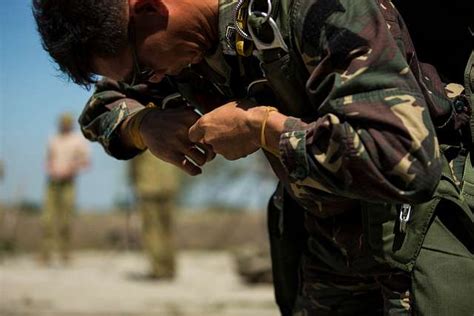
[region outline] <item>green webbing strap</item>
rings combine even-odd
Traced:
[[[470,160],[474,158],[474,113],[472,113],[470,119],[471,143],[471,147],[468,155],[465,160],[464,170],[462,178],[463,183],[462,186],[462,195],[472,210],[474,206],[474,172],[473,165],[474,161]],[[469,103],[471,109],[474,110],[474,93],[473,95],[474,87],[474,35],[469,27],[468,30],[471,34],[472,51],[469,59],[466,66],[464,74],[464,84],[465,90],[464,92]]]
[[[462,182],[462,189],[461,193],[464,199],[471,209],[472,210],[474,210],[474,168],[471,160],[470,157],[473,153],[469,153],[465,160],[464,173],[463,171]]]
[[[472,51],[464,72],[464,78],[465,94],[470,105],[471,110],[474,111],[474,33],[474,29],[468,26],[468,31],[470,32],[471,38]],[[471,142],[471,147],[470,151],[471,155],[470,159],[474,159],[474,113],[472,113],[470,120]],[[474,163],[474,161],[471,161],[471,164]]]

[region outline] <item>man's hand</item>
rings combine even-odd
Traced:
[[[210,145],[215,153],[223,155],[226,159],[235,160],[246,156],[256,151],[260,148],[260,128],[265,115],[264,107],[259,107],[251,108],[252,104],[244,101],[234,101],[221,106],[210,112],[202,116],[189,130],[189,139],[194,142],[198,142]]]
[[[199,116],[192,108],[187,107],[171,109],[150,111],[143,120],[140,126],[140,133],[145,144],[152,153],[157,157],[165,161],[175,165],[190,175],[196,175],[202,172],[200,167],[215,157],[215,154],[210,147],[204,144],[199,144],[191,142],[188,137],[188,131],[190,126],[198,120]]]

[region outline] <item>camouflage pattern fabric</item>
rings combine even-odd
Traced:
[[[301,315],[361,315],[384,314],[410,315],[414,312],[424,315],[430,296],[413,289],[408,273],[396,269],[374,257],[370,250],[369,239],[364,230],[357,200],[386,202],[390,201],[416,203],[428,198],[439,180],[440,158],[436,129],[440,130],[451,116],[451,105],[444,91],[444,86],[433,68],[418,62],[414,49],[402,19],[389,1],[297,1],[293,4],[307,15],[297,27],[297,44],[302,53],[309,76],[306,86],[310,99],[322,101],[316,107],[319,115],[316,121],[310,122],[310,129],[299,118],[289,119],[286,123],[287,130],[280,143],[280,151],[284,167],[280,178],[287,176],[287,188],[306,211],[306,227],[310,235],[308,250],[304,252],[301,267],[302,288],[297,298],[294,313]],[[469,310],[464,305],[468,298],[461,295],[453,299],[441,296],[436,295],[445,304],[460,312]],[[372,290],[365,289],[365,282],[354,281],[348,289],[341,287],[347,277],[363,276],[371,280]],[[379,304],[355,304],[354,293],[362,293],[364,303],[379,295]],[[434,274],[429,280],[425,279],[419,283],[432,283],[431,294],[436,293],[442,284]],[[449,255],[451,269],[459,268],[464,260]],[[465,246],[463,254],[472,265],[473,257]],[[395,274],[405,281],[391,286]],[[462,269],[464,276],[472,275],[472,269]],[[432,253],[431,260],[440,260],[439,251],[437,256]],[[430,315],[443,315],[430,309]],[[459,286],[446,280],[450,287]],[[428,269],[427,261],[422,269]]]
[[[56,181],[50,180],[47,187],[45,199],[44,210],[42,216],[42,227],[43,231],[42,252],[41,254],[43,262],[48,263],[51,258],[52,253],[56,251],[59,252],[60,256],[63,261],[68,261],[70,257],[71,223],[75,205],[75,186],[73,180],[68,180]]]
[[[84,136],[91,141],[97,141],[102,144],[106,152],[118,159],[129,159],[137,155],[140,151],[133,148],[124,148],[120,140],[118,133],[118,128],[123,121],[129,116],[144,108],[147,104],[151,102],[157,105],[161,105],[163,100],[168,96],[176,92],[165,79],[162,83],[148,85],[144,83],[131,86],[125,83],[118,82],[105,78],[97,84],[92,97],[87,101],[86,106],[79,118],[79,125]]]
[[[280,158],[268,156],[273,169],[288,192],[304,213],[304,227],[310,238],[301,242],[300,286],[295,305],[291,291],[296,289],[292,284],[282,296],[290,297],[281,308],[283,315],[336,315],[337,305],[341,315],[370,315],[378,313],[408,315],[413,311],[410,273],[394,268],[371,253],[362,223],[361,202],[396,203],[417,203],[430,200],[441,176],[441,159],[437,136],[452,118],[452,104],[446,96],[443,84],[434,68],[418,61],[406,27],[392,3],[387,0],[294,0],[291,6],[294,25],[291,39],[304,67],[300,74],[304,82],[302,93],[291,97],[306,100],[308,117],[288,117],[280,143]],[[242,93],[253,80],[262,79],[258,60],[237,56],[228,31],[232,23],[232,11],[238,1],[224,0],[220,2],[219,22],[220,46],[215,54],[206,57],[207,65],[191,67],[191,71],[220,88],[212,92],[223,100],[250,96]],[[119,158],[136,154],[132,149],[121,149],[116,127],[124,116],[133,111],[133,102],[120,86],[116,86],[125,103],[114,99],[114,105],[104,97],[99,104],[89,102],[84,112],[83,130],[91,139],[100,141],[111,154]],[[199,107],[199,99],[194,98],[192,87],[197,85],[194,77],[185,85],[181,79],[179,92],[192,104]],[[285,236],[283,226],[278,218],[270,231]],[[278,288],[291,281],[282,276],[276,291],[277,298],[282,295]],[[129,110],[116,114],[117,103]],[[365,304],[356,304],[358,292]],[[243,75],[235,65],[245,69]],[[282,238],[270,236],[273,241]]]
[[[312,1],[300,0],[301,22],[295,30],[303,35],[296,38],[309,75],[306,85],[312,100],[325,100],[319,104],[308,104],[313,110],[315,119],[306,127],[299,118],[291,118],[287,121],[286,130],[281,140],[281,159],[277,173],[295,198],[309,211],[328,216],[336,212],[331,205],[324,207],[325,203],[344,200],[353,201],[361,198],[376,201],[417,201],[429,198],[440,176],[439,150],[434,127],[430,117],[430,111],[439,111],[442,118],[451,108],[436,72],[426,73],[421,69],[403,25],[398,25],[396,12],[389,2],[383,3],[366,0],[355,4],[343,1],[321,1],[321,5],[312,5]],[[84,134],[90,139],[100,141],[113,156],[133,156],[137,152],[112,152],[112,143],[119,138],[115,130],[122,120],[140,106],[133,98],[133,90],[138,88],[105,81],[101,82],[82,115],[80,121]],[[236,54],[231,49],[224,32],[235,2],[224,0],[221,4],[221,47],[224,54]],[[229,72],[219,59],[220,73],[230,76]],[[141,94],[146,95],[150,86],[141,85]],[[431,109],[427,102],[439,106]],[[168,94],[173,90],[168,86]],[[166,95],[161,92],[161,100]]]
[[[422,82],[418,81],[415,72],[419,70],[409,38],[390,1],[358,1],[336,1],[298,1],[305,3],[306,17],[299,26],[302,36],[297,42],[307,69],[310,74],[306,86],[311,99],[321,100],[321,104],[314,104],[319,117],[307,127],[298,119],[290,119],[286,125],[287,130],[282,136],[280,146],[283,164],[288,174],[289,190],[307,210],[325,216],[332,215],[323,209],[326,201],[346,199],[360,199],[376,201],[418,202],[429,198],[439,178],[440,172],[439,149],[426,95],[438,96],[433,104],[444,96],[444,91],[430,90],[424,82],[440,82],[439,78],[423,77]],[[450,106],[445,99],[443,104]]]
[[[393,274],[385,276],[360,277],[345,275],[333,275],[325,271],[321,271],[322,280],[314,280],[303,285],[302,295],[297,298],[294,316],[325,315],[383,315],[385,306],[385,315],[411,315],[410,308],[409,287],[410,279],[407,275],[401,274]]]

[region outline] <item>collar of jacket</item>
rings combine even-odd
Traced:
[[[222,52],[226,55],[236,55],[234,44],[235,34],[234,21],[233,17],[235,8],[238,3],[238,0],[219,0],[219,14],[218,18],[219,36],[219,40]]]

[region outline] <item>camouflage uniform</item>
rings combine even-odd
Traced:
[[[208,65],[193,66],[176,77],[168,78],[161,83],[165,88],[174,86],[188,102],[205,112],[211,107],[237,98],[253,98],[260,104],[276,105],[283,113],[290,115],[280,140],[280,157],[266,155],[280,180],[280,185],[269,206],[269,227],[277,301],[283,315],[333,315],[412,314],[441,315],[449,307],[460,315],[472,315],[472,303],[464,293],[472,293],[472,286],[453,282],[464,277],[473,278],[472,256],[465,244],[454,238],[438,218],[423,219],[422,224],[410,225],[404,244],[412,245],[409,256],[398,244],[397,208],[394,203],[418,204],[430,199],[440,179],[442,164],[436,131],[442,131],[451,115],[452,105],[444,91],[444,86],[433,67],[418,62],[404,22],[388,0],[294,0],[289,7],[292,30],[289,41],[296,56],[263,65],[253,57],[237,56],[229,27],[233,25],[232,12],[236,1],[221,1],[219,18],[220,46],[211,56],[207,56]],[[135,104],[128,105],[128,100],[134,96],[122,88],[120,101],[110,102],[102,97],[105,83],[99,83],[98,91],[86,106],[82,122],[83,129],[90,139],[100,141],[111,154],[121,158],[135,153],[121,150],[117,128],[125,117],[136,110]],[[273,96],[268,96],[268,86],[250,85],[254,80],[262,78],[261,67],[265,70]],[[452,280],[430,272],[430,263],[444,273],[454,275]],[[443,284],[456,289],[457,296],[449,296],[449,291],[441,290]],[[280,90],[273,74],[286,75]],[[427,235],[428,246],[421,247],[430,222],[432,227]],[[432,238],[435,230],[440,233],[442,243]],[[412,222],[419,223],[418,213],[415,208]],[[298,104],[298,111],[291,110],[291,103]],[[445,259],[446,270],[438,263]],[[434,299],[437,303],[434,308],[428,303]],[[413,270],[419,272],[416,277],[412,277]]]
[[[173,242],[173,214],[175,206],[175,199],[178,187],[179,176],[178,169],[171,165],[155,158],[152,154],[147,151],[130,161],[130,177],[136,195],[137,203],[137,208],[140,212],[142,217],[142,240],[143,248],[150,261],[151,271],[151,277],[160,278],[172,278],[175,273],[175,254]]]

